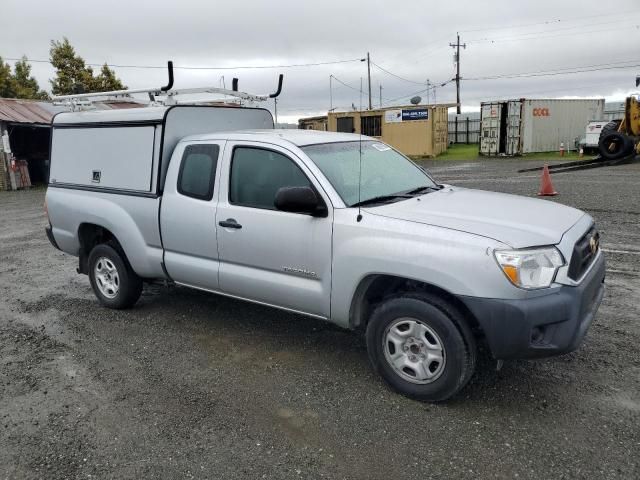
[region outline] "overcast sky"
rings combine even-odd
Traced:
[[[406,104],[413,93],[427,89],[426,80],[440,85],[455,76],[451,43],[459,32],[467,48],[461,51],[462,101],[464,110],[477,110],[481,101],[500,98],[584,96],[620,100],[635,89],[635,76],[640,74],[640,3],[636,0],[617,0],[613,8],[601,0],[513,0],[437,2],[431,1],[332,0],[291,2],[235,0],[230,2],[187,0],[177,2],[64,0],[40,0],[37,5],[21,0],[1,0],[0,56],[11,59],[25,54],[32,60],[47,60],[50,41],[66,36],[86,62],[119,65],[162,66],[171,58],[177,67],[225,67],[287,65],[355,60],[327,65],[285,68],[210,70],[177,69],[175,88],[220,84],[223,74],[228,88],[234,75],[240,78],[240,90],[265,94],[275,89],[278,72],[285,75],[284,89],[278,103],[279,121],[294,121],[299,117],[326,113],[330,103],[329,76],[333,74],[333,106],[341,110],[360,105],[360,82],[365,90],[361,103],[367,107],[367,64],[356,60],[370,53],[374,106],[380,105],[379,88],[382,84],[383,105]],[[113,67],[129,88],[155,87],[166,83],[166,72],[161,69]],[[33,72],[42,87],[49,90],[53,69],[48,63],[33,63]],[[434,89],[437,102],[455,102],[455,83]],[[485,78],[513,74],[528,74],[517,78]],[[582,72],[573,74],[560,74],[562,69]],[[429,90],[429,101],[434,101],[434,91]],[[423,101],[427,102],[427,92],[422,92]],[[401,78],[384,72],[377,65]]]

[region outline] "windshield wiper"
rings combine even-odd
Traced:
[[[405,199],[412,198],[412,196],[404,193],[399,194],[385,195],[378,196],[355,203],[349,206],[351,207],[355,207],[374,204],[379,203],[383,203],[385,202],[403,198]]]
[[[408,195],[413,195],[417,194],[422,193],[428,190],[436,191],[440,189],[439,188],[431,186],[421,186],[406,192],[402,192]]]

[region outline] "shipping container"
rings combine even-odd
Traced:
[[[480,155],[518,155],[530,153],[558,151],[562,143],[566,149],[574,148],[577,139],[583,135],[589,121],[602,119],[604,110],[604,99],[519,99],[515,100],[485,102],[481,103],[481,128]]]

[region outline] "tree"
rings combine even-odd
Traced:
[[[9,98],[15,98],[15,83],[11,72],[11,68],[9,64],[4,62],[1,56],[0,59],[0,97]]]
[[[14,78],[16,94],[16,98],[31,99],[37,99],[44,100],[49,99],[49,95],[45,91],[40,90],[37,80],[31,75],[31,66],[28,62],[27,57],[23,56],[21,60],[17,61],[14,67]]]
[[[53,95],[62,95],[87,92],[91,90],[93,75],[92,69],[86,66],[84,61],[81,57],[77,56],[74,49],[66,37],[61,41],[51,41],[50,56],[51,63],[56,70],[56,75],[54,79],[50,80]]]
[[[123,90],[127,88],[116,76],[114,71],[107,66],[106,62],[102,67],[99,75],[94,78],[94,91],[106,91]]]
[[[32,99],[48,99],[49,95],[45,91],[41,90],[35,78],[31,76],[31,68],[25,55],[21,60],[17,62],[14,67],[14,72],[12,75],[10,65],[4,62],[0,56],[0,97],[9,98]]]
[[[99,75],[94,76],[92,67],[86,65],[84,59],[76,54],[75,50],[66,37],[61,41],[51,41],[50,60],[56,71],[56,76],[51,81],[53,95],[63,95],[92,92],[127,89],[116,76],[114,71],[110,69],[105,62]]]

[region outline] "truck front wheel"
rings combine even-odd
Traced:
[[[89,256],[89,276],[91,285],[96,296],[102,305],[114,309],[124,309],[133,306],[140,297],[142,290],[142,280],[133,272],[120,248],[116,245],[108,244],[99,244],[92,249]]]
[[[466,325],[465,320],[455,307],[437,296],[426,293],[419,294],[407,294],[384,301],[374,312],[367,326],[366,336],[369,358],[374,370],[395,390],[410,397],[424,401],[435,402],[447,400],[464,387],[471,377],[475,368],[476,348],[473,336]]]

